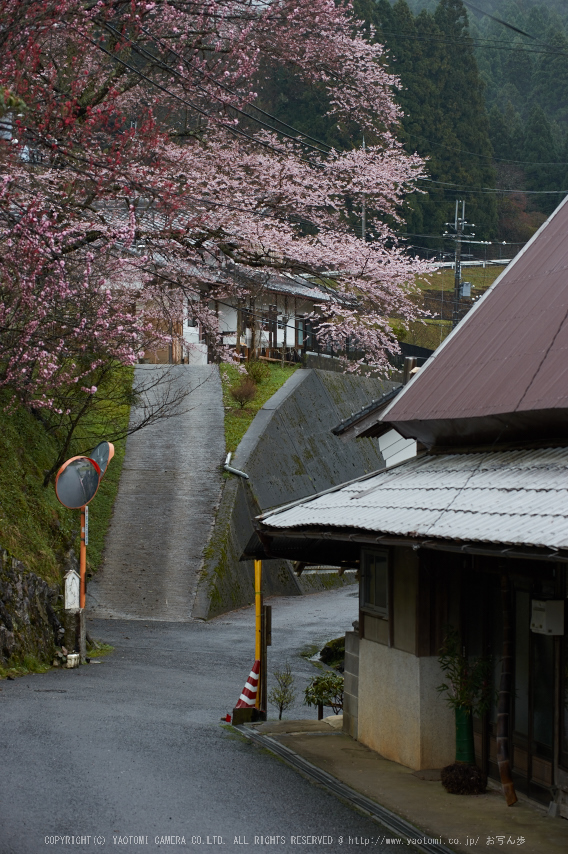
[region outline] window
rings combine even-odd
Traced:
[[[362,575],[362,581],[360,589],[360,609],[386,618],[388,614],[388,551],[384,550],[363,550],[361,555]]]

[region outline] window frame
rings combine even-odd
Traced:
[[[359,595],[360,611],[385,620],[389,620],[390,594],[390,573],[391,557],[390,550],[386,548],[380,549],[371,549],[363,548],[360,555],[361,577]],[[368,597],[370,573],[377,570],[375,563],[376,558],[380,558],[383,565],[384,604],[377,605],[375,596],[373,601]]]

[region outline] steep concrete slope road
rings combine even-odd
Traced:
[[[186,622],[190,617],[204,548],[207,544],[221,487],[221,466],[225,452],[221,384],[217,366],[177,366],[147,365],[136,367],[138,381],[150,382],[159,377],[168,380],[174,393],[187,390],[188,394],[177,415],[161,419],[128,438],[124,465],[112,523],[107,537],[104,565],[88,588],[87,608],[90,615],[101,617]],[[153,392],[153,400],[157,402],[159,392]]]

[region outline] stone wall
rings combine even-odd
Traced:
[[[377,439],[364,439],[346,443],[330,432],[333,427],[395,384],[376,379],[319,370],[300,370],[295,372],[285,384],[259,411],[232,459],[231,465],[249,475],[248,481],[230,475],[225,482],[212,536],[206,552],[193,610],[193,617],[204,619],[252,603],[254,599],[254,562],[239,560],[253,532],[252,518],[260,512],[313,494],[385,467]],[[304,593],[302,580],[296,577],[289,562],[282,560],[264,561],[263,589],[267,595],[291,595]],[[352,578],[321,573],[321,587],[352,582]],[[310,576],[310,589],[318,589]]]
[[[56,610],[60,604],[60,591],[27,569],[23,564],[10,556],[6,550],[0,550],[0,665],[22,662],[24,657],[30,655],[49,664],[53,658],[61,626]]]

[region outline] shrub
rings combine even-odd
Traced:
[[[247,376],[242,378],[238,383],[230,387],[229,391],[232,397],[239,405],[242,410],[245,406],[245,405],[253,400],[257,392],[257,387],[252,378]]]
[[[331,672],[327,672],[319,676],[312,678],[305,690],[305,704],[309,706],[330,706],[336,714],[343,709],[343,698],[344,678],[336,673]]]
[[[249,377],[251,378],[253,382],[259,385],[265,380],[270,377],[270,369],[267,363],[257,360],[253,360],[245,363],[245,368]]]
[[[277,684],[271,689],[268,695],[268,701],[279,709],[279,720],[282,720],[282,713],[293,704],[296,697],[296,693],[294,689],[294,677],[291,671],[290,665],[287,661],[283,669],[274,669],[273,674]]]
[[[438,660],[440,667],[446,676],[447,681],[438,686],[436,690],[446,694],[446,700],[452,708],[469,708],[475,714],[482,714],[488,710],[491,698],[491,687],[492,665],[491,659],[485,656],[477,657],[466,657],[463,652],[462,644],[458,631],[449,625],[446,629],[444,641],[439,653]]]

